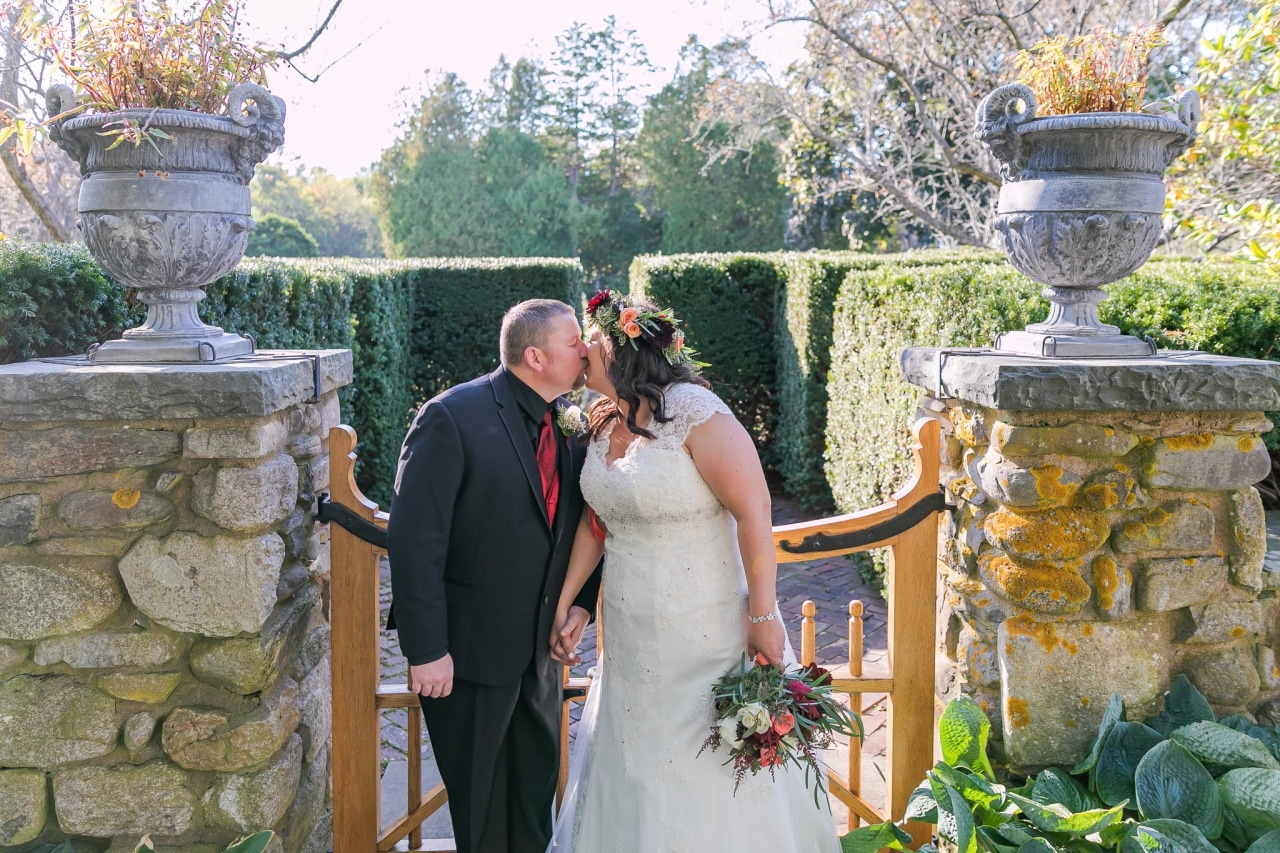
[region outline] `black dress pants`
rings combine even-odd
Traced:
[[[446,787],[458,853],[545,853],[552,833],[552,813],[559,763],[559,727],[562,704],[560,666],[551,666],[548,675],[540,677],[534,660],[516,683],[493,687],[455,678],[450,696],[437,699],[421,698],[424,718],[443,783]]]

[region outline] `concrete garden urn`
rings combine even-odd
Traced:
[[[124,331],[121,340],[106,341],[89,353],[91,361],[105,363],[217,362],[254,352],[253,340],[201,322],[197,307],[206,285],[233,270],[242,257],[254,222],[250,216],[250,183],[256,165],[282,144],[285,103],[260,86],[245,82],[231,92],[227,117],[185,110],[132,108],[114,112],[81,114],[53,122],[50,137],[79,163],[84,180],[78,198],[79,226],[89,252],[108,274],[136,291],[149,310],[143,325]],[[47,98],[50,115],[60,115],[74,106],[74,92],[65,85],[50,88]],[[137,138],[156,129],[165,135]]]
[[[1155,355],[1154,343],[1125,334],[1098,319],[1097,305],[1107,298],[1100,286],[1124,278],[1145,263],[1160,239],[1166,192],[1163,175],[1172,162],[1193,144],[1200,115],[1199,95],[1193,90],[1182,95],[1176,116],[1133,112],[1106,112],[1036,117],[1037,101],[1031,89],[1019,83],[1000,87],[984,98],[977,109],[975,134],[1001,162],[1004,181],[999,195],[995,227],[1003,236],[1003,248],[1014,267],[1042,285],[1051,305],[1048,320],[999,336],[996,350],[1029,355],[1067,357],[1126,357]]]

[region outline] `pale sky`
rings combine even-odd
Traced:
[[[429,72],[453,71],[475,89],[483,85],[501,53],[513,61],[521,56],[547,59],[555,48],[554,37],[577,21],[598,29],[607,15],[614,14],[620,29],[633,29],[647,48],[651,62],[664,69],[652,76],[655,90],[669,81],[677,65],[680,49],[691,32],[710,45],[728,34],[742,33],[746,24],[757,30],[766,12],[760,0],[524,0],[345,0],[330,27],[300,64],[311,75],[337,60],[313,85],[287,68],[270,74],[269,88],[288,103],[285,148],[274,160],[322,167],[343,178],[373,163],[397,135],[396,125],[423,93]],[[291,50],[298,47],[332,6],[332,0],[242,0],[242,16],[265,40]],[[804,36],[799,26],[790,24],[772,30],[767,46],[770,63],[781,67],[801,53]]]

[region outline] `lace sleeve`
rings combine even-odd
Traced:
[[[691,383],[679,383],[669,387],[664,394],[664,406],[667,416],[672,419],[662,426],[660,439],[664,441],[682,445],[693,428],[703,423],[716,414],[733,414],[728,406],[712,391]]]

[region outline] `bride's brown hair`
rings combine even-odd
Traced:
[[[672,420],[665,413],[663,390],[672,384],[686,382],[710,389],[710,385],[693,367],[684,363],[672,364],[660,348],[642,343],[638,346],[620,346],[610,333],[602,335],[607,357],[603,359],[606,373],[619,398],[629,404],[625,424],[631,433],[652,439],[655,435],[636,424],[635,418],[642,400],[647,401],[652,409],[654,422],[661,424]],[[591,438],[598,438],[613,421],[622,417],[616,404],[606,396],[601,396],[587,408],[588,430]],[[627,304],[643,310],[658,312],[657,307],[648,301],[627,297]]]

